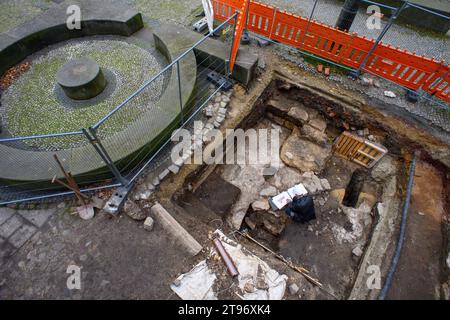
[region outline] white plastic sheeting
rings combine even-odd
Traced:
[[[241,297],[246,300],[282,300],[285,293],[288,276],[284,275],[280,275],[277,271],[273,269],[265,262],[244,248],[239,244],[226,237],[220,230],[216,230],[214,235],[218,236],[239,272],[237,279],[240,292],[236,292]],[[199,263],[190,271],[178,277],[170,287],[182,300],[217,300],[217,296],[213,289],[213,285],[217,278],[213,271],[208,267],[206,259]],[[211,247],[211,254],[208,259],[217,254],[214,247]]]
[[[198,264],[189,272],[178,277],[171,286],[171,288],[181,299],[186,300],[218,300],[212,288],[213,284],[216,279],[216,275],[211,271],[207,265],[206,260],[203,260]]]

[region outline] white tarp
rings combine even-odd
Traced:
[[[245,300],[282,300],[286,289],[286,282],[288,278],[286,275],[281,275],[275,270],[270,268],[268,264],[235,242],[226,237],[220,230],[216,230],[214,234],[218,235],[225,249],[228,253],[235,264],[239,272],[238,278],[240,294]],[[217,300],[216,294],[213,290],[214,283],[217,278],[208,266],[205,259],[199,263],[190,271],[178,277],[170,287],[182,300]],[[211,248],[211,256],[216,254],[215,249]]]
[[[189,272],[178,277],[171,286],[171,288],[181,299],[186,300],[218,300],[212,288],[213,284],[216,279],[216,275],[211,271],[207,265],[206,260],[203,260],[198,264]]]
[[[244,300],[281,300],[284,295],[286,287],[286,282],[288,278],[286,275],[281,275],[275,270],[270,268],[268,264],[238,244],[226,237],[220,230],[216,230],[215,232],[219,237],[225,249],[228,253],[235,264],[239,272],[238,280],[239,282],[239,287],[243,293]],[[251,289],[249,293],[249,288]]]

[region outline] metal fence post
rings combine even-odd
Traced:
[[[309,19],[301,40],[300,45],[298,50],[301,51],[304,41],[304,40],[309,29],[310,24],[316,8],[318,1],[319,0],[315,0],[315,2],[313,6],[312,11],[311,11]]]
[[[88,130],[82,129],[83,132],[89,141],[113,174],[120,184],[124,186],[128,185],[128,181],[122,176],[120,172],[117,168],[99,139],[98,138],[94,129],[90,127]]]
[[[234,16],[233,34],[233,35],[230,48],[230,52],[228,64],[228,76],[231,76],[231,58],[233,53],[233,49],[235,37],[236,31],[237,19],[238,15],[236,10]]]
[[[248,1],[247,6],[247,11],[245,19],[245,24],[243,34],[241,38],[241,44],[245,44],[243,45],[250,43],[250,39],[248,33],[248,25],[249,13],[250,1]]]
[[[183,126],[184,124],[183,106],[183,102],[181,84],[180,70],[179,59],[176,64],[177,65],[177,69],[178,87],[179,96],[180,110],[180,126]]]
[[[361,72],[365,67],[367,63],[369,58],[372,54],[378,45],[379,43],[387,32],[389,30],[393,23],[404,9],[408,7],[409,5],[408,1],[404,1],[401,7],[398,8],[391,16],[387,24],[383,29],[379,36],[377,38],[375,42],[370,49],[357,70],[353,73],[355,77],[359,77],[361,73]]]

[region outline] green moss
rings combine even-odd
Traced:
[[[29,1],[31,0],[0,0],[0,33],[10,30],[31,19],[35,16],[47,10],[53,4],[51,1],[39,0]]]
[[[120,41],[90,41],[65,45],[34,61],[32,67],[12,86],[5,93],[2,98],[2,104],[6,109],[6,126],[13,136],[30,136],[75,131],[92,126],[138,89],[144,81],[157,73],[159,66],[154,57],[146,51],[136,46]],[[64,64],[71,59],[85,57],[96,60],[102,69],[107,69],[115,74],[117,83],[115,90],[108,98],[92,106],[84,107],[73,107],[63,106],[56,96],[55,91],[56,82],[55,75]],[[130,122],[137,118],[144,108],[151,106],[162,86],[162,79],[159,79],[135,99],[131,101],[112,118],[104,123],[101,131],[102,135],[108,135],[116,133],[122,129]],[[42,147],[61,148],[72,147],[85,142],[83,137],[72,137],[32,140],[27,143],[33,146],[38,145]]]

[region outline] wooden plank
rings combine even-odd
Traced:
[[[358,150],[358,154],[359,153],[372,160],[376,160],[377,158],[372,156],[369,154],[361,150]]]
[[[369,168],[379,161],[384,154],[387,153],[387,149],[380,145],[371,142],[353,134],[345,131],[336,140],[335,144],[333,147],[336,154],[346,159],[353,161],[358,164]]]

